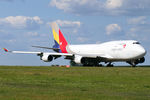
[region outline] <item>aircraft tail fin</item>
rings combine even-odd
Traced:
[[[54,38],[54,43],[55,43],[53,47],[54,48],[59,48],[60,49],[58,52],[58,50],[55,52],[67,53],[66,46],[67,48],[68,43],[62,33],[59,27],[56,22],[53,22],[52,25],[52,30]]]

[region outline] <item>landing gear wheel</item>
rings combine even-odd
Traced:
[[[113,67],[114,65],[110,63],[106,65],[108,66],[106,67]]]
[[[132,67],[136,67],[136,64],[132,64],[131,68]]]
[[[134,62],[132,62],[131,65],[132,67],[136,67],[136,63]]]

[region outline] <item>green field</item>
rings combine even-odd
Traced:
[[[150,100],[150,67],[138,67],[134,68],[126,67],[107,68],[105,67],[101,68],[97,67],[73,67],[69,68],[49,67],[26,67],[4,66],[0,66],[0,100]]]

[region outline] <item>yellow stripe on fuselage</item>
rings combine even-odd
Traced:
[[[53,31],[54,40],[59,44],[59,36],[54,29],[52,29]]]

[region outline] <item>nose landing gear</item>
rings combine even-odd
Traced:
[[[130,61],[126,62],[129,63],[132,67],[136,67],[136,65],[140,63],[144,63],[145,62],[145,58],[143,56],[142,58]]]

